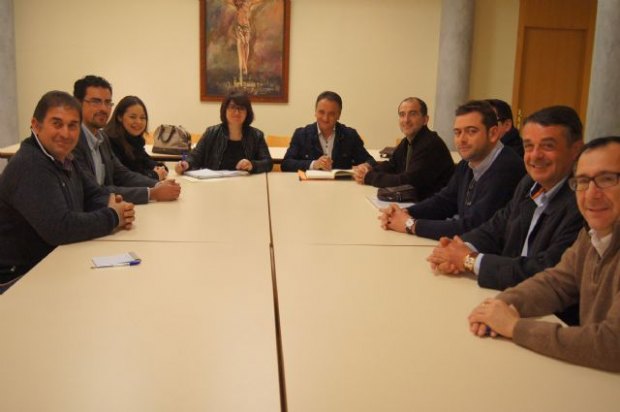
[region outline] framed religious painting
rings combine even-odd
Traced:
[[[230,92],[245,92],[256,102],[288,102],[289,37],[290,23],[290,0],[200,0],[200,95],[202,101],[219,101]]]

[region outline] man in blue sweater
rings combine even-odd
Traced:
[[[457,108],[454,129],[455,146],[463,159],[457,166],[453,176],[445,187],[433,196],[406,209],[401,208],[394,204],[384,209],[379,217],[382,228],[435,239],[445,236],[451,237],[469,231],[487,220],[511,199],[514,189],[525,173],[523,162],[513,151],[503,145],[499,140],[497,117],[490,104],[484,101],[471,101]]]

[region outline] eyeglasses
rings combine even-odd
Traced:
[[[245,112],[248,110],[243,106],[239,106],[231,103],[227,108],[227,110],[232,111]]]
[[[588,189],[592,180],[597,188],[602,189],[612,187],[618,184],[620,173],[609,172],[605,172],[598,175],[594,177],[581,176],[573,177],[569,179],[569,184],[570,188],[574,191],[584,191]]]
[[[104,101],[98,98],[93,98],[91,99],[84,99],[83,101],[92,105],[93,106],[100,106],[104,105],[109,108],[111,108],[114,106],[114,102],[113,102],[109,100]]]

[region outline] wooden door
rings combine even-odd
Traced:
[[[517,52],[513,93],[513,109],[517,117],[517,126],[521,126],[521,120],[533,112],[547,106],[561,104],[571,106],[577,111],[584,122],[586,113],[597,4],[597,0],[521,0],[520,5]]]

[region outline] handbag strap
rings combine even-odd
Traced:
[[[160,130],[162,130],[159,135],[158,137],[163,143],[167,143],[171,140],[174,135],[176,128],[173,126],[164,126],[162,125]],[[170,132],[167,138],[165,136],[165,132],[168,127],[170,130]]]

